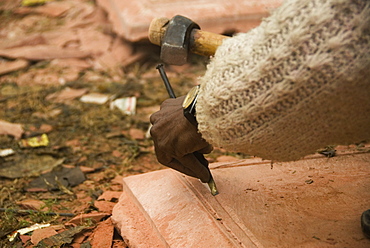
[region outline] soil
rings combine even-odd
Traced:
[[[164,168],[156,159],[152,141],[147,134],[150,125],[148,116],[159,109],[160,103],[168,97],[162,81],[155,67],[159,62],[158,49],[144,41],[132,45],[134,51],[146,52],[131,64],[114,68],[98,68],[90,67],[78,70],[74,77],[67,77],[75,69],[76,65],[64,66],[62,70],[54,65],[52,59],[29,60],[28,66],[0,75],[0,120],[21,124],[23,129],[20,139],[10,135],[0,135],[0,149],[13,149],[14,155],[0,157],[0,169],[7,168],[0,178],[1,189],[0,200],[0,247],[34,247],[36,231],[17,236],[14,241],[9,241],[9,234],[21,228],[31,226],[36,223],[49,223],[54,229],[45,234],[38,247],[87,247],[100,241],[99,233],[103,226],[109,226],[109,216],[117,198],[110,198],[104,205],[99,197],[105,192],[121,192],[121,177],[157,170]],[[32,13],[15,15],[14,10],[18,8],[20,1],[5,1],[0,11],[0,27],[2,36],[11,32],[37,33],[46,30],[57,30],[64,21],[63,17],[47,17]],[[196,83],[196,79],[204,73],[207,60],[199,57],[193,57],[191,63],[181,67],[168,66],[166,70],[177,96],[184,95]],[[83,182],[62,184],[52,187],[29,187],[34,180],[45,174],[62,167],[67,168],[80,168],[84,175]],[[129,115],[109,106],[113,99],[135,97],[137,101],[135,114]],[[81,102],[80,97],[89,93],[98,93],[109,97],[108,101],[102,104]],[[116,232],[108,237],[108,247],[126,247],[124,241]],[[222,155],[222,159],[245,156],[240,154],[229,154],[217,148],[208,158],[212,162]],[[48,140],[46,145],[31,147],[25,140],[34,137],[40,138],[44,133]],[[80,223],[70,222],[73,216],[91,213]],[[51,245],[49,236],[56,233],[65,235]],[[8,62],[13,60],[0,56],[0,62]],[[63,213],[70,216],[53,215],[52,213]],[[30,20],[37,24],[30,29]],[[20,210],[31,209],[35,211],[20,212]],[[100,213],[98,220],[93,218]],[[50,164],[46,158],[55,162]],[[111,32],[110,37],[116,37]],[[63,78],[59,75],[68,75]]]

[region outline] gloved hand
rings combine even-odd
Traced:
[[[209,182],[211,176],[208,167],[208,161],[204,158],[203,154],[210,153],[213,149],[213,147],[203,139],[198,131],[196,126],[193,125],[184,117],[182,105],[185,96],[184,96],[173,99],[167,99],[162,103],[160,111],[156,112],[150,117],[150,121],[153,125],[150,131],[152,137],[154,141],[155,150],[157,158],[160,163],[190,176],[198,178],[204,183]]]

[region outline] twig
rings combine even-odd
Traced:
[[[62,213],[48,212],[44,211],[30,210],[14,209],[8,208],[0,208],[0,212],[7,212],[20,213],[33,214],[38,213],[47,215],[52,216],[57,216],[55,215],[62,216],[73,217],[76,215],[72,213]]]

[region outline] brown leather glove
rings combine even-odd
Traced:
[[[182,103],[185,97],[184,96],[173,99],[167,99],[162,103],[160,111],[156,112],[150,117],[150,121],[153,125],[150,132],[154,142],[157,158],[160,163],[190,176],[198,178],[204,183],[209,182],[211,176],[208,167],[208,161],[204,158],[203,154],[210,153],[213,149],[213,147],[203,139],[198,131],[196,126],[192,125],[184,116],[183,112]]]

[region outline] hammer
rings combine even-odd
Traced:
[[[200,55],[207,56],[213,56],[217,48],[227,36],[217,34],[200,30],[199,25],[184,16],[177,15],[171,19],[165,18],[166,17],[152,19],[149,29],[149,40],[154,44],[161,46],[161,50],[160,57],[163,62],[174,65],[182,65],[186,63],[190,52]]]

